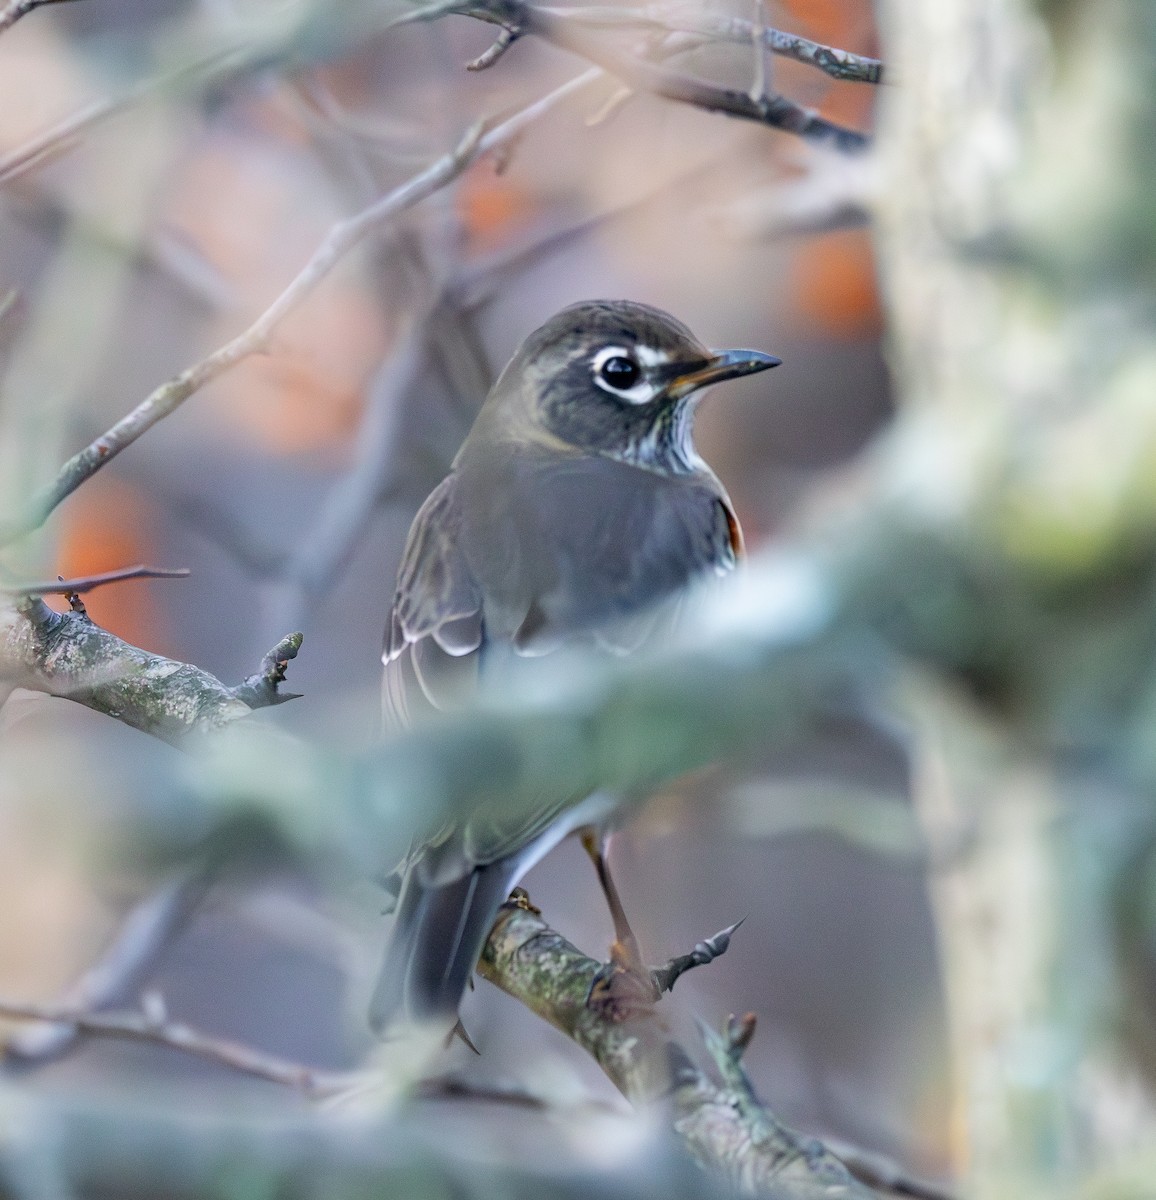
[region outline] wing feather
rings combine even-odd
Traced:
[[[413,522],[399,569],[397,587],[387,626],[384,653],[383,708],[388,725],[401,728],[413,723],[422,713],[451,706],[473,687],[477,669],[476,657],[483,638],[482,593],[461,550],[461,514],[456,477],[452,473],[429,496]]]

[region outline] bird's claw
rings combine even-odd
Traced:
[[[586,1001],[586,1007],[605,1019],[615,1023],[620,1023],[651,1009],[660,997],[661,992],[650,970],[620,942],[616,941],[611,945],[610,960],[601,966],[593,977]]]
[[[524,888],[518,886],[513,888],[503,906],[504,907],[528,912],[534,915],[541,915],[541,910],[532,903],[528,893]]]

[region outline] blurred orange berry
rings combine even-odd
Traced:
[[[92,479],[61,509],[62,524],[56,571],[66,579],[95,574],[151,560],[155,539],[146,498],[131,485],[103,474]],[[162,652],[163,623],[149,583],[136,581],[108,585],[83,597],[90,616],[98,624],[135,645]],[[48,597],[49,604],[58,609],[67,607],[62,598]]]
[[[812,239],[801,246],[793,261],[790,294],[794,296],[798,314],[808,327],[836,337],[859,337],[877,335],[882,328],[882,315],[876,278],[874,255],[869,233],[864,230],[845,230]]]
[[[457,192],[459,212],[468,234],[471,250],[490,250],[506,242],[517,229],[526,225],[534,214],[536,207],[533,198],[526,188],[497,172],[492,163],[484,161],[466,174]]]

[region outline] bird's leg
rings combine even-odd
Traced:
[[[628,920],[606,858],[606,842],[602,832],[592,827],[584,830],[581,835],[582,845],[594,864],[614,924],[615,938],[610,950],[610,961],[595,975],[587,1004],[605,1009],[622,1020],[634,1010],[652,1005],[661,995],[651,972],[642,959],[639,945]]]
[[[606,855],[606,838],[600,831],[594,828],[587,828],[581,835],[582,845],[593,863],[613,921],[615,938],[612,954],[622,959],[626,965],[643,965],[637,940],[629,924],[618,891],[611,874]]]

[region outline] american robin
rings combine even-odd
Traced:
[[[743,551],[740,527],[724,487],[694,448],[692,432],[697,396],[709,384],[775,367],[781,360],[753,350],[708,350],[683,324],[658,309],[627,301],[595,301],[567,307],[526,339],[493,386],[447,476],[422,505],[409,532],[385,639],[383,695],[387,726],[407,726],[421,714],[458,705],[475,687],[559,646],[587,645],[601,652],[630,650],[654,627],[654,615],[700,577],[730,572]],[[500,906],[523,873],[569,833],[582,829],[614,917],[619,953],[638,955],[595,832],[614,804],[599,794],[550,803],[528,820],[479,813],[415,846],[402,864],[394,928],[370,1011],[370,1022],[379,1032],[396,1018],[452,1020]]]

